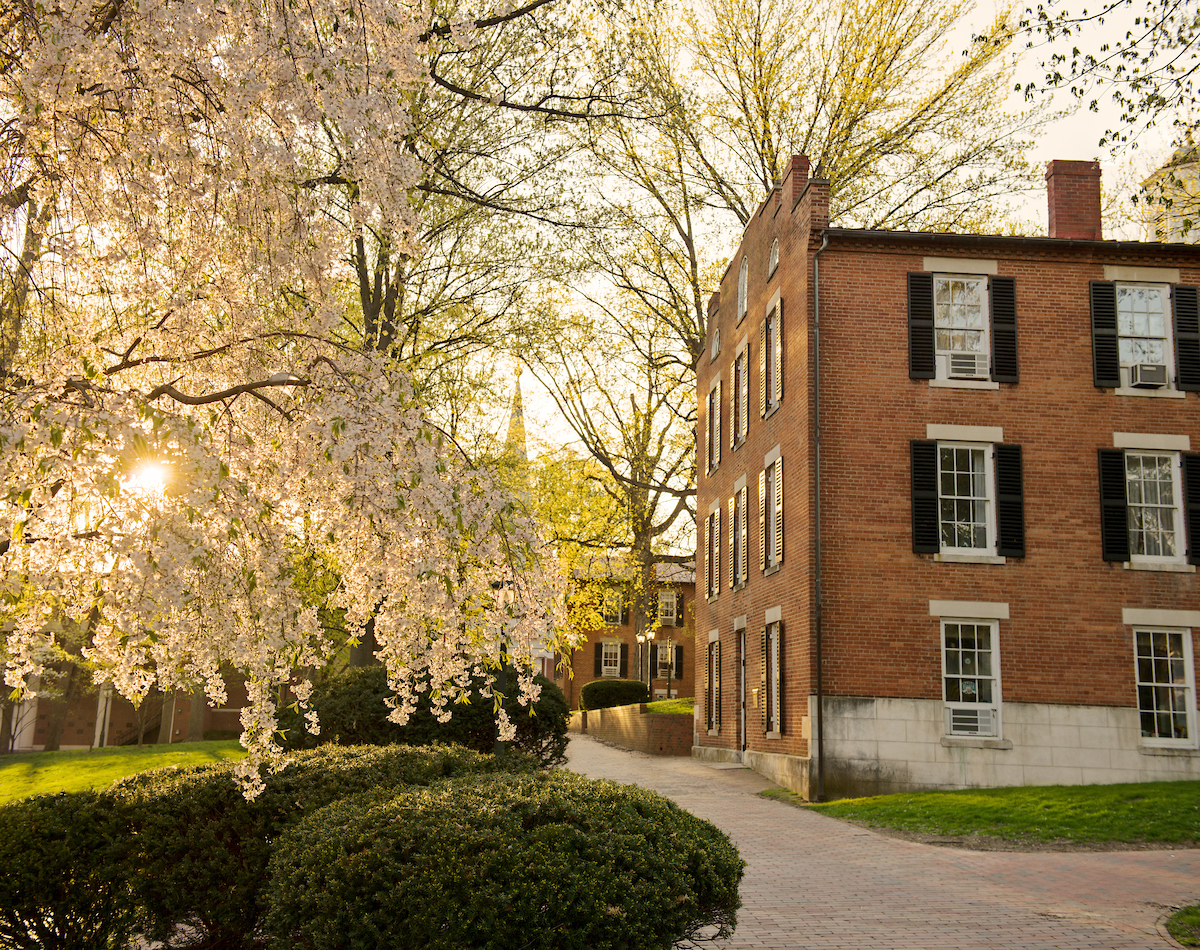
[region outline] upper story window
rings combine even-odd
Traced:
[[[764,469],[759,472],[760,570],[767,571],[779,566],[783,557],[783,470],[782,461],[777,449],[768,456]]]
[[[777,296],[759,327],[759,358],[758,363],[760,384],[759,395],[759,417],[764,417],[780,405],[782,394],[782,335],[781,302]]]
[[[909,331],[909,378],[935,380],[935,384],[977,388],[996,388],[996,382],[1018,382],[1015,280],[1010,277],[944,273],[909,273],[908,278]]]
[[[1197,287],[1159,283],[1092,281],[1090,287],[1093,345],[1094,384],[1098,387],[1113,388],[1122,394],[1160,395],[1200,389],[1200,310]]]
[[[1200,454],[1170,450],[1166,446],[1169,441],[1183,441],[1178,437],[1139,437],[1116,434],[1113,441],[1126,444],[1125,448],[1099,450],[1101,506],[1101,530],[1103,555],[1106,560],[1125,562],[1131,568],[1190,571],[1200,560]],[[1163,448],[1141,447],[1157,439],[1163,444]],[[1129,442],[1143,444],[1135,448],[1127,446]]]
[[[661,627],[674,627],[680,625],[679,594],[675,589],[659,589],[658,594],[658,621]]]
[[[738,285],[738,292],[736,322],[740,323],[747,313],[748,258],[743,257],[739,270]]]
[[[721,428],[722,389],[721,380],[719,376],[714,381],[709,391],[705,408],[706,430],[705,458],[707,474],[714,472],[720,463],[721,447]]]
[[[730,366],[731,400],[730,428],[731,432],[731,448],[736,449],[746,438],[748,427],[748,344],[743,340]]]
[[[1020,446],[951,439],[937,441],[914,441],[910,444],[912,473],[913,552],[938,554],[941,559],[998,560],[1011,556],[1025,556],[1022,454]],[[955,426],[928,426],[929,434],[958,435],[970,437],[991,435],[990,430],[974,432],[975,427]]]
[[[710,510],[704,524],[703,549],[703,587],[706,599],[712,599],[718,595],[720,588],[720,554],[719,545],[721,520],[719,503]]]
[[[729,556],[730,562],[729,583],[730,589],[737,589],[748,581],[748,512],[748,488],[743,484],[729,500]]]
[[[609,587],[605,589],[601,607],[602,619],[605,624],[611,626],[623,625],[628,623],[628,612],[623,589]]]
[[[710,352],[710,363],[716,360],[721,351],[721,336],[719,327],[713,328],[713,337]]]
[[[764,626],[760,636],[761,665],[760,670],[760,706],[763,734],[778,736],[783,732],[782,686],[781,665],[782,641],[782,622],[776,621]]]
[[[773,241],[770,251],[768,263],[767,278],[770,279],[776,271],[779,260],[779,241],[777,237]]]

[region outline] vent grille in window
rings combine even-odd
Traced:
[[[948,732],[953,735],[992,736],[996,735],[996,710],[991,708],[970,708],[952,707],[947,710],[948,722]]]

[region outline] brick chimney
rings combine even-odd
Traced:
[[[1100,181],[1100,169],[1097,161],[1054,160],[1048,163],[1046,173],[1050,237],[1083,240],[1102,240]]]
[[[790,207],[794,209],[807,183],[809,177],[810,161],[807,156],[799,155],[792,155],[782,182],[781,186],[790,180],[790,184],[787,188],[790,198]]]

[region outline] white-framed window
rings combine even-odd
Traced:
[[[938,442],[938,491],[940,546],[942,553],[995,555],[996,537],[992,446],[975,443],[955,442]]]
[[[1170,305],[1170,287],[1166,284],[1118,283],[1115,287],[1118,337],[1118,352],[1122,387],[1174,388],[1174,355]]]
[[[945,708],[945,730],[947,735],[997,737],[1001,735],[1000,720],[1001,703],[997,621],[977,618],[962,619],[942,618],[941,622],[944,696]]]
[[[1141,743],[1147,746],[1195,748],[1197,744],[1194,670],[1190,629],[1134,626],[1133,631]]]
[[[937,379],[977,379],[986,380],[990,378],[990,344],[987,276],[935,274],[933,278],[934,328]]]
[[[706,458],[707,472],[711,474],[719,466],[721,451],[721,415],[722,389],[721,380],[719,376],[709,390],[706,405]]]
[[[747,312],[748,259],[744,256],[739,268],[736,322],[740,324]]]
[[[1130,562],[1146,564],[1183,564],[1185,557],[1181,486],[1182,482],[1180,456],[1177,452],[1125,450],[1126,506]]]
[[[731,448],[736,449],[746,438],[748,427],[748,397],[749,393],[748,376],[748,346],[744,339],[735,355],[730,367],[731,401],[730,426],[731,434]]]
[[[670,644],[664,643],[657,645],[656,655],[657,659],[655,679],[668,680],[675,676],[674,663],[675,647]]]
[[[720,327],[713,328],[712,344],[710,350],[710,363],[716,360],[721,351],[721,338]]]
[[[767,274],[768,280],[774,274],[777,268],[779,259],[779,239],[775,238],[772,244],[769,255]]]
[[[657,592],[658,598],[658,620],[660,626],[673,627],[677,625],[678,609],[678,592],[673,589],[661,589]]]
[[[720,509],[718,504],[709,513],[705,520],[704,535],[704,586],[706,598],[712,600],[720,591],[720,552],[719,548],[720,530]]]
[[[776,297],[759,327],[759,415],[764,417],[779,406],[782,396],[782,344],[781,303]]]
[[[783,558],[783,470],[781,457],[776,456],[773,460],[768,462],[759,474],[760,570],[771,570],[779,565]]]
[[[620,677],[620,644],[616,642],[605,641],[602,645],[602,677]]]
[[[777,735],[782,734],[782,678],[781,673],[782,633],[782,625],[779,620],[765,625],[761,635],[761,645],[760,695],[762,730],[764,734]]]
[[[624,621],[624,593],[618,588],[605,588],[603,596],[601,610],[603,622],[610,626],[620,626]]]
[[[748,489],[743,483],[729,500],[729,539],[728,546],[730,563],[729,574],[729,585],[731,589],[738,589],[748,581]]]

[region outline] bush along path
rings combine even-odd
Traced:
[[[16,950],[84,950],[125,947],[132,938],[211,950],[348,946],[391,948],[468,946],[489,950],[583,946],[615,950],[662,950],[703,927],[733,928],[743,865],[726,835],[660,796],[637,789],[538,771],[536,757],[511,750],[503,759],[456,746],[324,747],[294,754],[286,768],[265,777],[265,789],[253,802],[243,799],[229,764],[159,770],[124,779],[108,791],[39,796],[0,806],[0,947]],[[586,924],[579,917],[586,895],[599,919]],[[377,893],[381,908],[366,912],[368,893]],[[585,942],[564,942],[564,934],[579,931]],[[387,888],[400,886],[399,899],[387,899]],[[557,938],[537,944],[543,930]]]

